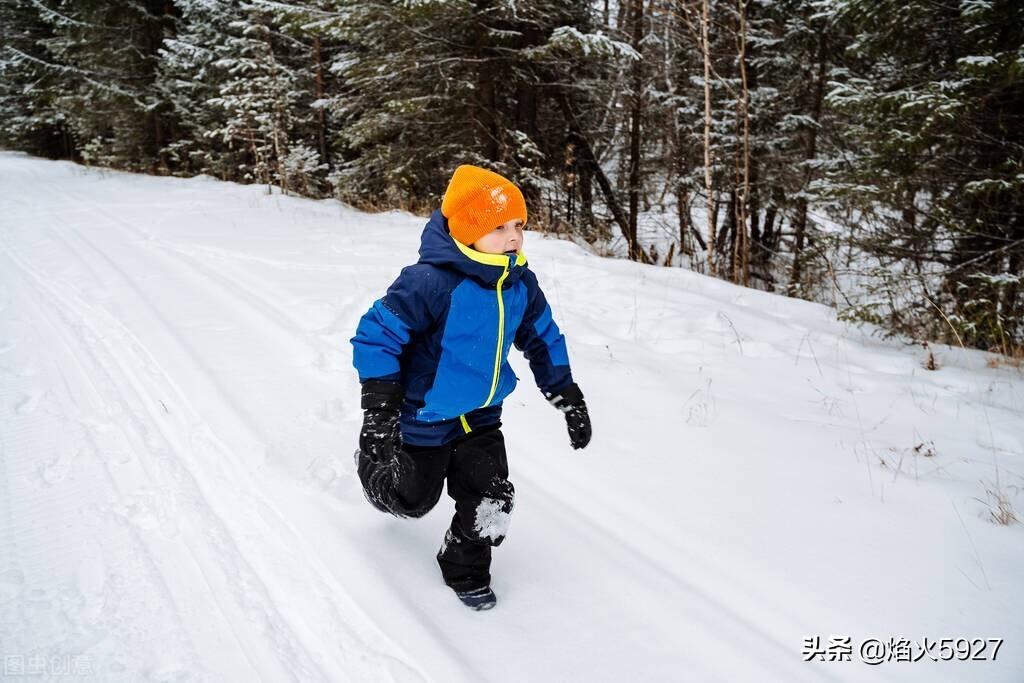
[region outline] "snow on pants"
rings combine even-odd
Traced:
[[[437,447],[403,446],[400,462],[393,476],[383,478],[390,491],[378,496],[393,515],[421,518],[438,503],[446,479],[448,495],[455,501],[455,513],[437,557],[445,583],[458,590],[490,585],[491,548],[504,540],[514,502],[514,488],[509,479],[504,437],[496,424]],[[359,474],[365,489],[370,480],[380,482],[382,478],[374,476],[374,465],[360,458]]]

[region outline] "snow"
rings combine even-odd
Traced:
[[[970,56],[962,57],[957,60],[957,64],[962,64],[970,66],[989,66],[998,62],[996,57],[989,55],[980,55],[978,56]]]
[[[474,530],[480,538],[489,538],[496,541],[507,534],[511,521],[511,513],[505,510],[508,502],[485,497],[476,508],[474,523]]]
[[[583,33],[572,26],[560,26],[553,30],[547,44],[526,51],[535,56],[541,55],[553,48],[560,48],[577,51],[584,56],[588,56],[592,53],[623,58],[633,60],[641,59],[641,55],[630,45],[624,42],[615,40],[605,35],[600,31],[593,33]]]
[[[587,450],[571,450],[563,418],[535,389],[525,359],[513,352],[520,388],[505,403],[504,432],[516,495],[515,523],[494,555],[495,610],[468,611],[442,583],[434,558],[452,514],[447,497],[424,519],[400,520],[374,511],[360,493],[352,459],[361,418],[349,339],[360,316],[415,255],[424,219],[400,212],[364,214],[337,203],[267,194],[264,186],[123,174],[0,152],[0,648],[5,666],[72,664],[94,680],[618,681],[801,680],[1019,681],[1024,665],[1024,525],[993,523],[1000,496],[1021,516],[1024,463],[1024,381],[1021,371],[975,352],[933,346],[940,370],[923,370],[924,352],[839,323],[827,307],[737,287],[690,272],[597,257],[570,243],[529,232],[524,248],[566,335],[575,376],[587,397],[595,434]],[[863,663],[855,646],[868,638],[1004,638],[996,660]],[[802,661],[804,638],[852,637],[853,661]]]

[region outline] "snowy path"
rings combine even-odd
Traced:
[[[424,520],[400,521],[375,513],[361,498],[351,460],[361,414],[348,341],[359,317],[415,253],[422,220],[399,213],[365,215],[337,205],[266,194],[260,187],[112,173],[0,152],[0,653],[16,663],[72,657],[94,680],[497,681],[554,680],[1019,680],[1024,667],[1024,530],[987,521],[986,487],[1012,495],[1024,482],[1024,380],[1018,370],[985,367],[982,354],[943,351],[941,372],[924,372],[917,351],[875,341],[844,327],[823,307],[742,289],[687,273],[598,259],[565,242],[528,235],[526,249],[568,338],[576,376],[588,397],[595,426],[594,444],[582,454],[570,451],[559,414],[543,403],[520,356],[512,362],[522,383],[506,403],[505,430],[518,505],[509,539],[494,555],[499,609],[479,615],[462,608],[441,583],[433,557],[452,511],[446,498]],[[1003,637],[996,662],[885,662],[803,662],[803,636],[889,637]]]

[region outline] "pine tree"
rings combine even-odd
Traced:
[[[51,105],[56,90],[53,85],[59,81],[60,73],[51,69],[43,42],[52,36],[49,24],[41,18],[39,5],[26,0],[12,0],[0,4],[0,144],[49,156],[67,158],[73,154],[72,140],[62,113]]]
[[[411,205],[436,202],[453,167],[460,162],[486,165],[520,183],[532,206],[555,211],[555,197],[562,189],[550,179],[564,171],[567,142],[559,95],[576,78],[569,68],[578,61],[575,56],[607,48],[607,37],[593,34],[588,3],[544,0],[510,3],[476,0],[472,2],[438,2],[385,4],[361,1],[339,2],[339,18],[327,32],[332,42],[344,45],[331,67],[341,80],[341,91],[332,99],[331,110],[338,118],[343,158],[333,176],[342,196]]]
[[[843,165],[832,172],[838,194],[861,213],[863,226],[855,241],[877,264],[867,284],[875,298],[863,299],[852,313],[887,325],[890,329],[921,337],[1007,350],[1024,339],[1024,312],[1020,289],[1024,260],[1024,98],[1021,47],[1024,43],[1024,6],[1010,0],[972,0],[958,6],[914,0],[840,0],[834,17],[858,36],[846,55],[847,71],[827,99],[847,116],[844,132],[849,151]]]
[[[293,35],[282,30],[282,22],[295,18],[291,9],[277,3],[243,2],[235,0],[179,0],[182,15],[177,35],[165,41],[161,56],[159,88],[173,105],[180,134],[166,149],[186,170],[209,172],[223,178],[280,186],[282,190],[317,196],[322,193],[321,185],[327,164],[319,156],[309,138],[308,123],[314,116],[311,107],[313,94],[311,70],[301,62],[309,48]]]
[[[159,0],[132,0],[127,2],[111,3],[100,0],[52,1],[36,0],[32,3],[38,10],[40,19],[47,25],[48,35],[37,42],[45,52],[35,65],[47,72],[47,99],[50,110],[67,123],[78,155],[86,161],[141,170],[156,170],[165,166],[158,154],[166,139],[165,106],[153,87],[156,73],[157,51],[171,23],[170,6]]]
[[[175,134],[164,146],[163,152],[178,172],[187,176],[205,172],[224,179],[236,179],[236,172],[241,159],[214,133],[224,126],[227,115],[223,109],[211,104],[227,75],[214,64],[220,57],[229,33],[229,24],[240,17],[238,3],[227,0],[175,0],[180,15],[173,34],[166,37],[159,52],[158,76],[155,87],[171,108],[170,114]]]

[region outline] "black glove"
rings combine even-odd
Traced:
[[[388,464],[395,461],[402,446],[402,437],[399,423],[400,411],[404,396],[404,390],[400,384],[392,382],[368,381],[362,386],[361,406],[364,411],[363,423],[359,439],[360,450],[371,462]]]
[[[550,403],[565,414],[571,444],[574,449],[585,448],[591,439],[592,430],[589,416],[582,392],[576,383],[572,383],[556,392],[544,392],[545,396]]]

